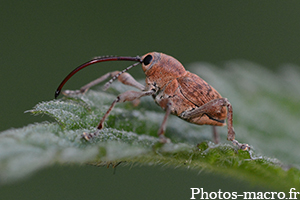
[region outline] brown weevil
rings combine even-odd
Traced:
[[[162,53],[152,52],[140,57],[119,57],[115,56],[103,57],[97,57],[83,64],[72,71],[61,83],[55,93],[55,98],[59,95],[64,84],[76,73],[80,70],[92,64],[107,61],[136,61],[138,62],[128,67],[121,72],[117,71],[108,73],[101,77],[84,86],[80,90],[72,91],[64,91],[65,96],[74,93],[84,93],[91,87],[101,82],[109,77],[113,77],[105,84],[104,89],[107,89],[116,78],[122,83],[139,89],[139,91],[127,91],[117,96],[101,120],[94,133],[83,133],[83,137],[87,140],[97,136],[102,128],[105,120],[117,102],[135,101],[144,96],[152,96],[154,100],[161,108],[165,110],[165,115],[162,123],[158,131],[160,142],[165,143],[170,140],[164,136],[168,116],[171,114],[175,115],[182,119],[194,124],[201,125],[224,126],[227,117],[228,136],[226,138],[241,149],[246,150],[250,149],[249,145],[240,143],[235,138],[235,132],[233,126],[233,118],[232,106],[228,100],[224,98],[210,85],[197,75],[185,70],[182,64],[177,59]],[[136,81],[131,75],[125,72],[136,65],[141,64],[146,77],[145,86]],[[213,137],[217,138],[216,133]]]

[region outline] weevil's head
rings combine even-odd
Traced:
[[[131,65],[123,70],[113,77],[110,81],[105,84],[104,88],[108,88],[111,83],[115,80],[123,73],[127,71],[133,67],[141,63],[146,76],[146,80],[147,84],[156,85],[161,88],[170,81],[185,74],[186,72],[184,68],[179,61],[172,57],[162,53],[153,52],[145,55],[142,58],[138,56],[134,57],[110,56],[101,57],[97,57],[79,66],[69,73],[61,83],[55,92],[55,98],[57,98],[60,93],[62,88],[67,81],[75,74],[86,67],[96,63],[111,61],[137,61],[137,63]]]
[[[146,76],[146,82],[153,84],[154,82],[159,87],[161,88],[170,81],[177,78],[182,76],[185,75],[186,71],[182,64],[176,59],[171,56],[161,53],[156,52],[152,52],[144,55],[141,60],[142,60],[142,68]]]

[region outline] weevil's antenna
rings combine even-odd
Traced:
[[[103,89],[104,91],[108,89],[112,82],[118,78],[119,76],[133,67],[139,65],[137,64],[141,64],[139,62],[138,63],[134,63],[134,64],[126,68],[114,76],[104,85]]]
[[[121,74],[133,67],[143,62],[139,56],[133,57],[122,57],[112,56],[108,57],[98,57],[91,60],[83,64],[76,68],[70,73],[68,74],[58,87],[55,93],[55,98],[57,98],[61,91],[65,83],[76,73],[82,69],[90,65],[101,62],[110,61],[138,61],[138,63],[136,63],[128,67],[124,70],[115,76],[117,77],[112,79],[115,79]],[[114,80],[110,81],[112,82]]]

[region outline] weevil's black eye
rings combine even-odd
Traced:
[[[151,55],[147,55],[143,60],[143,64],[146,65],[148,65],[152,60],[152,56]]]

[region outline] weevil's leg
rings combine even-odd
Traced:
[[[62,92],[64,95],[69,96],[78,94],[82,94],[86,92],[92,87],[102,82],[108,78],[110,77],[114,77],[116,75],[120,73],[120,71],[113,71],[115,72],[110,72],[89,83],[80,88],[80,90],[66,90]],[[134,79],[129,73],[125,72],[118,76],[118,81],[119,81],[124,84],[127,85],[134,87],[140,90],[144,90],[145,87]]]
[[[112,75],[110,74],[112,73],[108,73],[87,84],[83,86],[78,90],[65,90],[61,92],[66,96],[70,96],[79,94],[83,94],[88,91],[88,89],[100,83],[105,80]]]
[[[217,127],[216,126],[212,126],[213,132],[213,136],[214,142],[215,144],[219,144],[220,140],[220,137],[217,131]]]
[[[237,145],[240,149],[247,150],[250,148],[248,144],[242,144],[235,140],[235,132],[233,126],[233,117],[232,106],[229,101],[225,98],[221,98],[217,99],[214,99],[200,107],[196,109],[189,111],[183,112],[181,115],[182,118],[187,120],[201,116],[205,114],[211,119],[217,122],[224,123],[224,120],[220,120],[216,117],[218,116],[222,113],[221,111],[223,107],[227,107],[227,123],[228,133],[227,140],[232,141],[233,144]]]
[[[118,81],[119,81],[124,84],[130,86],[134,87],[142,91],[145,90],[145,86],[135,80],[129,73],[125,72],[123,73],[122,74],[118,76]],[[111,77],[113,77],[120,73],[119,71],[116,71],[111,73]]]
[[[228,133],[227,140],[232,141],[233,144],[237,145],[240,149],[245,150],[250,150],[250,146],[248,144],[244,144],[240,143],[236,140],[235,139],[235,132],[233,126],[233,115],[232,106],[229,101],[225,98],[221,98],[224,100],[224,106],[227,106],[227,111],[228,109],[227,116],[227,123]]]
[[[225,120],[219,120],[221,119],[225,119],[226,117],[226,112],[223,108],[222,100],[218,99],[215,99],[195,109],[183,112],[180,117],[189,121],[193,122],[193,119],[200,119],[198,118],[204,115],[207,115],[209,119],[209,121],[208,121],[203,118],[203,120],[200,124],[208,124],[208,122],[212,122],[215,124],[209,124],[212,125],[213,140],[215,144],[218,144],[220,140],[219,135],[218,133],[215,125],[221,125],[225,124]],[[195,121],[198,122],[200,121]]]
[[[127,91],[119,95],[113,102],[103,117],[99,123],[95,132],[91,134],[87,133],[83,133],[83,137],[87,140],[89,140],[94,137],[98,135],[100,131],[103,127],[104,122],[109,115],[111,111],[114,107],[116,103],[124,102],[129,101],[133,101],[140,98],[144,96],[152,95],[155,91],[151,90],[149,91]]]
[[[167,120],[171,112],[171,103],[167,103],[167,107],[165,115],[162,123],[158,131],[158,135],[161,143],[169,143],[170,141],[170,139],[166,138],[164,134],[166,129]]]

